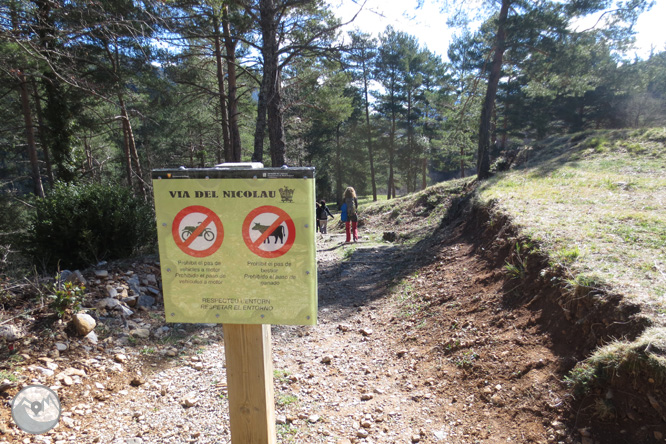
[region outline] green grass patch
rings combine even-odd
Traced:
[[[0,370],[0,381],[7,379],[11,382],[15,382],[19,379],[17,377],[14,373],[4,370]]]
[[[279,424],[276,431],[279,438],[281,442],[294,442],[296,436],[298,432],[297,428],[290,424]]]
[[[565,265],[569,265],[575,262],[581,255],[580,249],[576,244],[572,247],[568,247],[564,246],[555,251],[554,255],[554,259],[560,264]]]
[[[529,161],[509,171],[495,176],[479,185],[480,203],[496,202],[499,210],[508,214],[555,262],[570,269],[572,276],[593,272],[600,281],[612,286],[615,290],[641,302],[656,304],[666,297],[664,275],[666,268],[666,207],[657,203],[666,201],[665,146],[666,128],[644,130],[587,131],[568,138],[552,137],[531,148]],[[520,265],[515,261],[510,261],[507,272],[520,275]]]
[[[418,279],[418,272],[416,272],[411,276],[401,280],[397,284],[392,291],[399,303],[399,316],[406,318],[411,317],[423,311],[425,304],[421,299],[413,286],[413,280]]]
[[[605,137],[601,136],[602,137],[591,137],[585,140],[584,146],[593,150],[597,153],[601,153],[609,151],[609,141]]]
[[[343,261],[347,261],[351,260],[352,257],[355,252],[357,247],[354,245],[348,245],[343,249],[342,254],[342,259]]]
[[[286,383],[289,381],[288,378],[289,374],[290,376],[290,372],[286,370],[277,369],[273,371],[274,380],[280,383]]]
[[[464,369],[469,369],[473,367],[475,362],[479,357],[479,354],[472,349],[468,350],[465,350],[456,357],[454,359],[454,364],[458,367]]]
[[[534,247],[534,243],[527,241],[518,241],[515,245],[509,260],[506,261],[503,268],[508,277],[511,279],[524,280],[528,265],[528,259],[531,252]]]
[[[365,206],[369,204],[374,204],[373,197],[372,195],[366,195],[362,196],[358,196],[357,198],[359,205],[359,207]],[[378,195],[377,198],[377,202],[386,202],[387,200],[386,195]]]
[[[280,406],[286,406],[298,403],[298,398],[296,395],[285,393],[279,393],[276,399],[276,403]]]

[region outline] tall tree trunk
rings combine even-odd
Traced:
[[[257,117],[254,138],[254,147],[252,159],[253,162],[263,162],[264,141],[265,137],[267,112],[266,95],[267,97],[267,77],[263,76],[258,97],[257,112]]]
[[[286,164],[286,142],[284,132],[283,114],[281,97],[282,93],[281,82],[281,77],[278,69],[275,78],[272,94],[268,102],[267,116],[268,120],[268,127],[270,146],[271,159],[273,167],[278,167]]]
[[[205,166],[205,158],[204,143],[203,138],[201,133],[199,133],[199,143],[198,147],[199,159],[199,168],[204,168]]]
[[[190,143],[189,150],[190,164],[189,162],[190,168],[194,168],[195,166],[194,154],[195,150],[194,144],[191,141]]]
[[[145,200],[147,197],[146,184],[143,179],[143,173],[141,169],[141,163],[139,160],[139,154],[136,148],[136,142],[134,139],[134,131],[132,131],[132,126],[122,94],[118,93],[118,102],[120,105],[120,113],[122,117],[125,128],[127,139],[127,148],[129,151],[130,159],[134,166],[130,167],[130,171],[133,171],[137,179],[137,190]]]
[[[224,149],[222,141],[220,139],[220,131],[215,131],[216,148],[215,151],[216,160],[216,164],[221,164],[224,160]],[[215,114],[216,120],[220,118],[219,110],[215,107]]]
[[[493,112],[499,82],[501,74],[503,59],[503,55],[506,48],[506,24],[509,8],[513,0],[502,0],[502,3],[498,20],[498,27],[496,36],[495,49],[491,65],[487,89],[485,98],[481,113],[479,132],[477,170],[477,175],[479,179],[487,179],[490,175],[490,156],[491,128]]]
[[[336,181],[336,197],[338,205],[341,205],[343,196],[342,173],[341,151],[340,134],[340,130],[342,123],[340,122],[336,127],[336,144],[335,159]]]
[[[461,140],[460,145],[460,162],[461,178],[465,178],[465,170],[464,151],[464,145]]]
[[[584,131],[585,113],[585,101],[583,96],[579,100],[579,105],[576,110],[576,118],[574,126],[574,132]]]
[[[20,96],[25,124],[27,144],[28,155],[31,166],[32,173],[34,194],[41,198],[45,197],[41,177],[37,152],[34,139],[33,124],[30,105],[27,82],[24,73],[19,71],[18,75]]]
[[[423,135],[426,139],[426,144],[423,149],[422,168],[421,172],[422,174],[422,180],[421,189],[424,190],[427,186],[427,172],[428,156],[428,152],[431,142],[431,133],[429,129],[429,119],[430,119],[428,103],[426,103],[424,118],[423,131]]]
[[[93,182],[95,181],[94,166],[92,152],[92,150],[88,142],[87,134],[84,134],[83,137],[84,149],[86,160],[86,165],[91,175]]]
[[[278,12],[274,0],[260,0],[260,24],[262,35],[263,75],[266,82],[265,98],[267,109],[267,119],[272,167],[279,167],[285,164],[286,144],[284,134],[281,88],[281,80],[279,64],[277,35],[278,21]]]
[[[509,119],[509,113],[511,107],[509,103],[506,103],[504,113],[502,125],[502,132],[499,145],[501,150],[505,150],[507,146],[508,135]],[[508,80],[509,85],[514,79],[511,75]],[[495,125],[497,126],[497,121]],[[497,120],[497,117],[494,118]]]
[[[120,126],[123,133],[123,159],[125,163],[125,167],[126,179],[128,183],[128,187],[133,190],[134,189],[133,180],[132,168],[131,153],[129,147],[129,143],[127,130],[124,118],[121,116],[120,122]]]
[[[427,186],[427,158],[424,154],[424,156],[422,160],[422,180],[421,189],[424,190]]]
[[[221,123],[223,135],[224,151],[224,157],[226,162],[234,162],[233,155],[234,149],[229,134],[229,117],[227,111],[227,97],[225,91],[223,61],[221,43],[220,23],[216,12],[213,12],[213,19],[215,56],[216,64],[218,89],[220,105],[221,119]]]
[[[407,97],[407,139],[408,165],[407,174],[407,191],[411,192],[415,191],[415,180],[416,182],[414,167],[415,160],[412,116],[411,117],[412,107],[412,94],[411,87],[408,86]]]
[[[227,69],[228,95],[227,101],[228,105],[229,131],[233,161],[240,162],[242,158],[242,151],[240,133],[238,125],[238,111],[237,88],[236,63],[235,50],[236,52],[236,42],[233,38],[230,31],[228,11],[228,5],[223,5],[223,18],[222,23],[226,53]]]
[[[139,154],[136,148],[136,143],[134,139],[134,133],[132,130],[132,126],[122,93],[118,93],[118,103],[120,107],[120,117],[122,121],[123,131],[125,138],[125,160],[127,163],[127,180],[131,189],[135,176],[137,181],[136,191],[146,200],[148,196],[146,189],[146,184],[143,179],[143,176],[139,159]]]
[[[395,198],[394,168],[394,146],[395,142],[396,122],[395,110],[394,112],[393,110],[391,120],[391,125],[389,147],[389,173],[387,187],[387,199]]]
[[[498,107],[494,106],[492,116],[490,130],[491,138],[491,142],[490,146],[493,147],[497,146],[497,131],[498,123],[497,108]]]
[[[53,172],[47,138],[46,139],[45,125],[42,114],[41,99],[38,92],[37,83],[33,78],[31,83],[33,87],[33,94],[35,103],[35,107],[38,120],[38,132],[47,173],[47,178],[50,188],[54,187],[55,180]]]
[[[41,82],[45,91],[43,117],[45,123],[42,127],[48,135],[47,141],[49,156],[56,168],[59,179],[71,183],[75,178],[75,174],[71,166],[72,141],[73,137],[72,122],[74,112],[71,98],[67,96],[66,88],[49,67],[42,72]],[[64,39],[59,38],[62,32],[55,23],[52,12],[60,3],[47,0],[35,0],[35,18],[37,22],[36,28],[41,55],[50,64],[58,63],[59,55]]]
[[[363,59],[362,64],[363,73],[365,106],[366,128],[367,144],[371,177],[371,181],[373,197],[373,201],[377,202],[377,189],[376,185],[374,161],[371,130],[369,112],[368,87],[368,78],[365,59]]]

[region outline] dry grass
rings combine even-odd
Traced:
[[[591,357],[580,363],[572,371],[567,379],[577,393],[586,393],[595,387],[602,386],[619,377],[628,377],[636,381],[648,381],[658,387],[663,385],[666,380],[666,328],[655,327],[647,330],[634,342],[616,341],[598,349]]]
[[[482,185],[479,194],[482,201],[496,200],[502,210],[510,214],[527,235],[538,241],[550,256],[569,269],[573,278],[579,274],[593,274],[616,291],[655,310],[655,317],[666,319],[666,150],[666,128],[645,130],[591,132],[546,140],[543,145],[530,148],[523,154],[529,159],[518,167],[496,176]]]

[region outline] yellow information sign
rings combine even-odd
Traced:
[[[316,325],[317,305],[317,283],[314,216],[315,210],[314,170],[310,168],[274,169],[270,168],[240,169],[213,168],[185,170],[153,170],[153,181],[166,320],[170,322],[197,323],[264,324]]]

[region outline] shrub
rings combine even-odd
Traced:
[[[52,286],[50,293],[47,297],[51,300],[49,306],[55,311],[58,318],[63,318],[65,314],[69,311],[73,314],[77,313],[80,309],[84,296],[85,287],[81,285],[77,285],[72,282],[59,283],[56,278],[56,282]]]
[[[597,153],[604,153],[608,151],[610,147],[609,146],[609,141],[605,137],[601,136],[602,137],[592,137],[588,139],[585,143],[586,147],[593,149]]]
[[[152,207],[144,202],[134,197],[128,189],[116,186],[90,185],[70,185],[60,183],[44,199],[37,201],[28,237],[28,243],[34,263],[50,271],[65,267],[78,268],[85,267],[103,260],[126,258],[134,254],[142,247],[153,244],[156,235]]]

